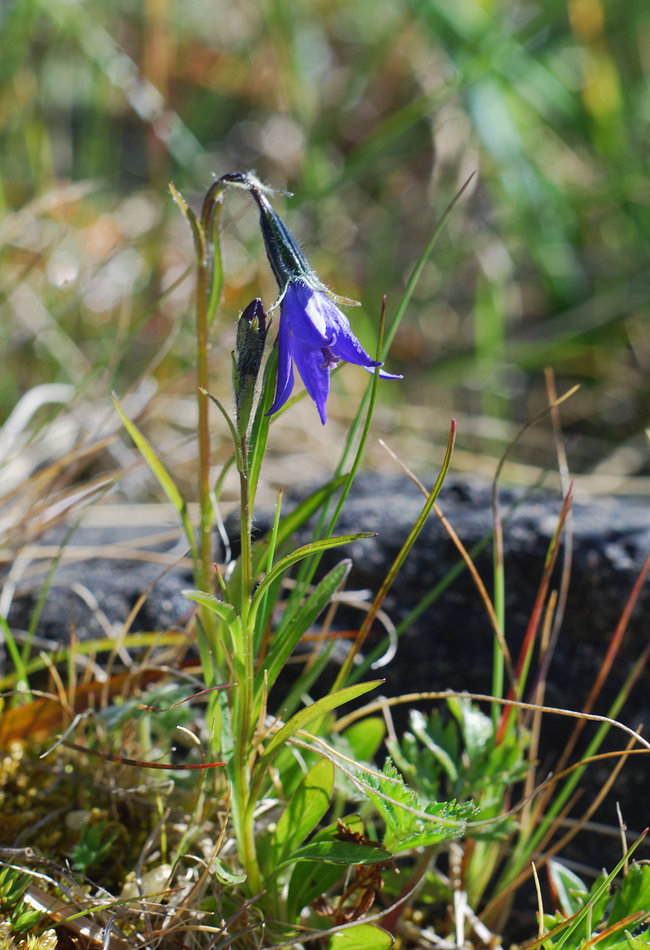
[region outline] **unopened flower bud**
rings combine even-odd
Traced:
[[[267,331],[266,315],[260,298],[256,298],[244,309],[239,318],[237,330],[236,347],[233,357],[233,382],[239,431],[245,433],[252,407],[256,384],[262,360]]]

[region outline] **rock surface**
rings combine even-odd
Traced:
[[[650,506],[641,498],[613,498],[573,505],[571,577],[565,615],[550,675],[556,699],[565,694],[575,703],[586,695],[650,547]],[[134,621],[134,630],[156,630],[184,623],[192,607],[180,592],[192,584],[190,570],[176,568],[163,575],[160,566],[124,556],[109,560],[99,556],[59,567],[41,615],[37,634],[51,640],[65,640],[73,623],[78,638],[105,636],[97,612],[71,585],[76,581],[92,592],[102,613],[118,630],[143,591],[155,584]],[[441,594],[404,632],[396,657],[385,670],[387,691],[393,694],[406,688],[434,690],[448,688],[490,691],[493,631],[469,572],[463,569]],[[324,569],[346,555],[354,561],[347,588],[376,590],[422,508],[424,497],[406,477],[390,478],[362,475],[356,480],[335,532],[377,531],[375,538],[355,542],[324,556]],[[557,525],[561,504],[559,498],[539,495],[526,499],[521,491],[503,490],[498,498],[504,523],[506,637],[514,657],[527,626],[550,541]],[[390,591],[384,607],[397,624],[459,563],[459,554],[436,515],[432,514]],[[449,477],[438,502],[468,551],[487,539],[486,547],[472,558],[491,596],[492,592],[491,533],[492,525],[490,484],[480,479]],[[650,583],[645,584],[629,624],[613,674],[618,685],[649,642]],[[93,545],[99,553],[104,545],[136,539],[138,528],[118,524],[113,528],[79,528],[69,544]],[[8,617],[11,628],[27,628],[43,581],[41,577],[19,588]],[[650,691],[645,689],[647,703],[637,709],[650,723]],[[551,586],[559,584],[560,553]],[[264,516],[257,517],[258,530],[264,529]],[[650,677],[646,672],[642,680],[650,688]],[[359,623],[358,612],[349,617]]]
[[[580,708],[587,696],[650,547],[650,505],[637,498],[614,498],[573,505],[571,579],[563,624],[549,672],[546,699],[548,705]],[[490,623],[469,573],[464,569],[428,608],[403,631],[396,657],[376,674],[386,677],[385,694],[453,688],[490,693],[493,640]],[[347,588],[376,590],[421,510],[424,498],[407,478],[359,477],[343,511],[336,533],[376,531],[377,537],[347,545],[343,551],[328,552],[322,567],[330,566],[344,555],[355,562]],[[78,580],[95,595],[100,609],[110,622],[121,626],[139,596],[161,574],[158,566],[134,561],[96,558],[60,568],[37,627],[39,636],[60,641],[68,636],[72,621],[77,637],[105,636],[97,615],[70,585]],[[518,491],[499,492],[502,517],[515,505],[504,525],[506,605],[506,637],[515,661],[533,606],[549,544],[557,525],[561,501],[545,495],[526,498]],[[459,563],[458,551],[433,513],[386,600],[385,609],[397,624]],[[492,529],[490,485],[476,478],[448,478],[438,503],[468,550],[489,537]],[[132,626],[136,630],[157,630],[184,623],[191,607],[180,592],[193,583],[187,570],[174,569],[158,580]],[[604,714],[649,641],[650,584],[646,581],[625,633],[622,646],[594,711]],[[631,811],[630,825],[646,826],[649,817],[635,803],[645,802],[649,771],[644,759],[636,759],[634,768],[627,768],[624,799]],[[645,669],[619,717],[630,726],[650,725],[650,672]],[[12,628],[27,628],[40,587],[33,583],[15,597],[9,619]],[[568,721],[550,716],[544,724],[545,750],[553,750],[566,734]],[[490,595],[492,590],[490,541],[473,559]],[[135,534],[134,529],[120,526],[93,538],[97,545]],[[360,613],[340,611],[336,619],[342,624],[359,624]],[[594,770],[595,788],[612,768],[611,761]],[[89,543],[89,529],[81,529],[71,543]],[[382,640],[379,627],[370,637],[370,649]],[[553,577],[553,587],[558,585],[560,556]],[[623,747],[625,738],[619,732],[614,746]]]

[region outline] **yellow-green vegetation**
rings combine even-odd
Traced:
[[[650,564],[645,563],[583,709],[545,705],[546,677],[570,579],[572,489],[566,459],[591,487],[647,489],[648,245],[645,85],[650,16],[642,0],[619,7],[604,0],[554,0],[537,6],[499,0],[296,0],[148,0],[147,4],[18,0],[0,12],[0,341],[8,366],[0,376],[0,950],[308,947],[355,948],[499,946],[499,934],[550,950],[649,943],[650,879],[621,832],[623,858],[591,884],[561,861],[561,850],[589,821],[631,756],[647,756],[649,742],[615,719],[648,659],[644,651],[601,715],[592,715]],[[493,638],[492,696],[428,692],[382,699],[380,674],[370,667],[401,648],[400,634],[383,611],[393,583],[432,513],[442,520],[485,608]],[[145,553],[163,574],[182,561],[194,575],[179,628],[132,632],[134,618],[155,587],[139,592],[116,624],[103,615],[92,590],[76,585],[104,631],[102,639],[78,639],[74,612],[46,639],[39,622],[76,523],[107,498],[119,503],[125,524],[144,503],[166,502],[175,525]],[[337,521],[360,467],[377,468],[373,436],[391,433],[405,467],[426,473],[420,512],[367,599],[357,629],[338,631],[335,621],[351,568],[344,547],[371,537],[365,526],[337,537]],[[562,504],[520,650],[510,644],[499,480],[518,477],[533,488],[550,467]],[[451,464],[494,477],[491,579],[484,581],[436,502]],[[552,776],[539,764],[540,734],[547,714],[577,722]],[[601,788],[574,819],[578,783],[590,766],[606,762]],[[39,591],[25,630],[9,620],[21,583]],[[539,907],[512,936],[518,899],[535,886]],[[278,486],[317,483],[290,509]],[[225,536],[225,511],[235,510],[239,538]],[[400,705],[412,710],[400,736],[392,715]],[[271,511],[269,530],[257,532],[256,514]],[[562,430],[583,440],[567,455]]]

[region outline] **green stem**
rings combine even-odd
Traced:
[[[248,884],[251,896],[259,894],[263,889],[262,878],[258,863],[254,833],[254,802],[249,799],[249,777],[247,769],[241,769],[237,763],[233,780],[233,789],[232,812],[234,829],[238,846],[239,856],[247,876]]]
[[[210,437],[208,413],[208,403],[202,394],[201,389],[208,390],[208,312],[209,278],[207,262],[203,260],[199,262],[197,288],[197,369],[198,385],[197,396],[198,418],[199,476],[200,540],[200,578],[199,589],[209,593],[209,580],[212,568],[212,507],[210,491]]]
[[[248,617],[252,596],[252,550],[251,537],[252,525],[246,436],[242,435],[240,441],[241,450],[240,459],[240,521],[241,549],[240,553],[241,567],[241,613],[242,627],[247,630],[248,624]],[[248,658],[252,665],[252,656]]]
[[[242,638],[239,648],[239,656],[234,658],[237,673],[233,786],[233,819],[240,857],[247,875],[251,894],[257,894],[263,888],[256,850],[254,828],[254,811],[255,801],[251,799],[249,761],[252,735],[255,727],[254,688],[254,666],[252,617],[250,612],[253,582],[252,575],[252,546],[251,542],[252,520],[246,437],[246,433],[240,433],[240,451],[238,457],[240,480],[241,591],[240,608]]]
[[[200,222],[195,220],[195,243],[198,257],[196,332],[197,342],[198,412],[199,488],[200,546],[198,588],[208,593],[212,591],[213,561],[212,529],[213,525],[213,507],[210,480],[211,454],[208,405],[203,393],[209,389],[208,366],[209,338],[210,326],[219,300],[222,284],[221,256],[218,228],[224,188],[222,183],[216,181],[206,194],[203,204]],[[211,648],[218,658],[218,649],[214,614],[202,607],[201,619]]]
[[[240,614],[242,634],[242,641],[240,645],[240,654],[236,659],[236,664],[238,679],[238,745],[237,752],[242,772],[247,770],[248,752],[254,726],[253,715],[254,660],[252,647],[253,633],[251,629],[252,571],[251,518],[246,439],[243,435],[241,439],[240,498],[240,520],[241,550],[240,554],[241,572],[241,591]]]

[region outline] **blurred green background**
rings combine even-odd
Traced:
[[[169,178],[195,208],[214,175],[251,168],[270,185],[294,193],[275,202],[323,280],[337,292],[364,302],[350,317],[367,349],[374,346],[381,296],[387,293],[389,319],[442,211],[471,171],[477,174],[438,241],[389,355],[388,368],[405,374],[403,384],[382,384],[377,427],[420,460],[431,457],[429,442],[445,441],[451,414],[459,418],[459,458],[497,458],[519,427],[547,404],[544,367],[553,367],[558,393],[579,382],[582,388],[561,410],[573,471],[616,476],[649,475],[647,439],[650,355],[649,297],[650,7],[646,0],[348,0],[110,0],[6,0],[0,7],[0,328],[3,369],[0,379],[0,422],[38,384],[66,383],[81,406],[108,406],[107,393],[156,389],[161,425],[186,438],[193,418],[192,251],[189,231],[166,191]],[[236,314],[258,292],[269,306],[275,295],[250,201],[234,195],[224,213],[226,289],[212,356],[216,392],[228,393],[228,357]],[[368,377],[351,367],[336,376],[331,425],[351,416]],[[524,464],[554,467],[549,422],[529,432],[513,456]],[[326,444],[310,404],[299,418]],[[61,411],[44,397],[32,419]]]

